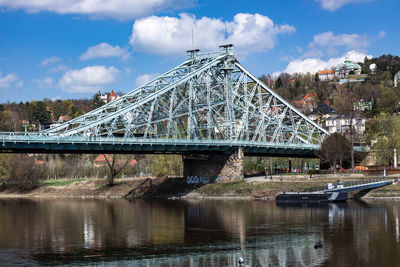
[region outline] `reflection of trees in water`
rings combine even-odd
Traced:
[[[376,258],[390,266],[400,262],[400,254],[393,255],[393,251],[399,250],[399,204],[374,203],[372,206],[364,203],[351,202],[346,206],[329,205],[313,207],[277,206],[274,202],[256,201],[145,201],[56,199],[37,199],[33,200],[9,199],[0,201],[0,248],[35,248],[41,253],[35,258],[46,265],[56,260],[68,262],[73,255],[78,261],[87,261],[93,256],[98,256],[100,261],[123,261],[124,257],[140,266],[151,262],[153,266],[161,266],[163,262],[174,262],[178,265],[186,266],[191,262],[195,266],[211,264],[235,266],[239,256],[243,256],[249,265],[274,266],[284,265],[305,266],[324,264],[331,266],[347,266],[350,260],[354,259],[353,265],[367,265]],[[325,247],[319,250],[313,250],[314,244],[320,237]]]
[[[17,200],[5,200],[6,204],[0,206],[0,236],[0,246],[19,248],[35,247],[45,252],[68,252],[80,246],[66,246],[70,244],[81,244],[83,248],[94,249],[100,249],[106,247],[129,247],[139,245],[149,245],[163,243],[183,242],[184,208],[167,208],[162,203],[141,201],[129,202],[125,200],[93,200],[59,199]]]

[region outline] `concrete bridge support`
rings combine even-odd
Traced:
[[[208,176],[213,180],[218,177],[218,180],[244,180],[243,169],[243,160],[244,156],[243,149],[240,148],[231,154],[207,154],[203,155],[193,154],[183,154],[183,161],[184,169],[183,173],[185,178],[189,176]]]

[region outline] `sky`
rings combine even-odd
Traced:
[[[363,61],[364,57],[373,57],[385,54],[400,55],[400,0],[250,0],[246,1],[226,0],[115,0],[111,1],[97,0],[0,0],[0,103],[50,99],[69,99],[92,98],[95,93],[113,91],[126,93],[180,64],[186,57],[186,50],[196,48],[205,53],[218,51],[218,45],[232,43],[237,59],[254,75],[289,73],[314,73],[319,70],[328,69],[340,63],[347,57],[354,61]]]

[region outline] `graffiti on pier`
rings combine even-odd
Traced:
[[[206,184],[210,183],[210,177],[206,176],[187,176],[186,179],[186,183],[189,184]]]

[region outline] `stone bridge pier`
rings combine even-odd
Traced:
[[[219,180],[244,180],[243,169],[243,161],[244,155],[243,150],[244,149],[240,148],[230,154],[183,154],[183,163],[184,167],[183,174],[185,178],[189,176],[208,176],[212,181],[218,177],[219,177]]]

